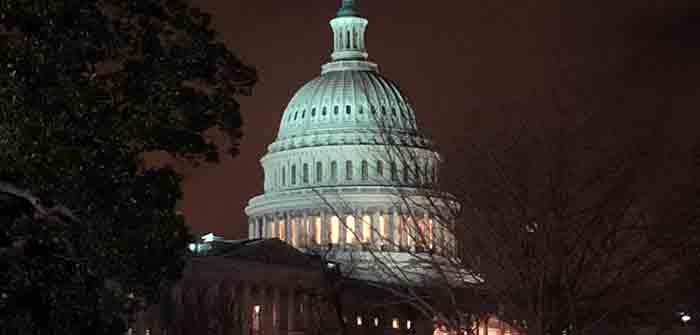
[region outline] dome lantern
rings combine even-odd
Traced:
[[[357,0],[343,0],[336,17],[329,22],[334,32],[334,50],[332,54],[333,61],[350,60],[365,60],[369,57],[365,47],[365,33],[368,22],[365,18],[360,17],[357,4]]]

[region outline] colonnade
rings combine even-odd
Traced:
[[[388,210],[372,210],[362,211],[358,214],[348,214],[344,215],[330,211],[306,210],[275,213],[253,217],[249,220],[249,238],[278,238],[298,248],[311,248],[330,244],[349,249],[375,248],[388,251],[420,251],[450,254],[455,248],[455,242],[452,230],[432,218],[426,213],[408,215],[390,209]]]
[[[264,335],[275,335],[303,333],[311,326],[312,311],[312,297],[304,292],[291,287],[269,286],[245,282],[240,286],[241,299],[243,334]]]

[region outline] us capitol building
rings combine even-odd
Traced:
[[[321,67],[321,74],[301,87],[294,95],[284,111],[277,137],[261,160],[264,171],[264,193],[251,199],[245,210],[248,217],[248,239],[227,241],[210,233],[189,248],[194,252],[181,279],[162,296],[160,304],[142,313],[132,323],[131,334],[198,334],[205,330],[212,334],[276,335],[333,334],[431,334],[438,328],[432,317],[393,296],[383,286],[432,287],[435,278],[421,260],[452,260],[456,246],[449,220],[436,216],[435,208],[449,208],[455,202],[440,200],[437,184],[440,159],[432,141],[419,132],[415,111],[396,84],[380,74],[377,64],[368,61],[365,34],[368,21],[360,16],[356,1],[343,0],[337,15],[330,22],[333,32],[333,50],[330,61]],[[515,335],[495,319],[487,318],[478,324],[478,334]],[[462,287],[458,268],[455,272],[456,285]]]
[[[261,161],[264,172],[264,194],[251,199],[247,208],[249,238],[278,238],[300,249],[313,249],[330,245],[336,250],[356,251],[371,248],[387,251],[443,249],[452,244],[450,230],[440,226],[426,213],[406,208],[405,195],[423,194],[437,183],[439,156],[433,149],[433,143],[419,132],[414,109],[395,83],[380,74],[377,64],[368,61],[365,34],[368,21],[360,16],[355,1],[344,1],[336,17],[330,21],[333,32],[333,50],[330,62],[322,66],[321,75],[305,84],[294,95],[283,113],[278,135]]]

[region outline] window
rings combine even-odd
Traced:
[[[346,161],[346,180],[352,180],[353,178],[352,161]]]
[[[351,113],[351,106],[347,105],[346,108],[346,114],[350,115]]]
[[[292,165],[291,170],[291,183],[292,185],[296,185],[296,165]]]
[[[392,328],[394,329],[398,329],[400,328],[399,319],[397,318],[393,318],[392,321]]]
[[[339,106],[335,106],[334,109],[334,113],[336,116],[339,112]]]
[[[282,169],[282,185],[285,186],[286,186],[286,169],[284,166]]]
[[[309,182],[309,169],[308,164],[303,164],[302,179],[305,184]]]
[[[383,176],[383,162],[381,161],[377,161],[376,168],[376,172],[377,176]]]
[[[323,175],[322,168],[322,164],[321,162],[317,162],[316,165],[316,182],[318,183],[322,182]]]
[[[397,181],[398,179],[397,170],[397,166],[395,162],[392,162],[391,165],[391,180],[393,181]]]
[[[337,180],[337,163],[336,161],[332,161],[331,164],[331,178],[333,181]]]
[[[408,165],[404,165],[403,170],[403,179],[404,183],[408,183],[409,181],[409,169]]]
[[[363,160],[361,164],[361,177],[363,181],[367,181],[369,176],[368,175],[368,162]]]

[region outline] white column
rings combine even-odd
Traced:
[[[326,211],[322,211],[320,215],[321,217],[321,245],[327,245],[329,242],[328,233],[329,229],[328,224],[329,226],[329,220]]]
[[[393,210],[389,210],[387,215],[388,219],[387,229],[386,232],[386,236],[391,247],[391,248],[395,248],[399,245],[399,241],[395,239],[397,234],[395,232],[397,224],[396,223],[396,214]]]
[[[340,223],[339,232],[339,245],[341,246],[341,250],[345,245],[346,243],[347,233],[348,227],[346,219],[346,216],[342,215],[339,218],[339,225]]]
[[[298,247],[306,247],[307,245],[307,241],[308,219],[308,215],[307,211],[304,211],[302,215],[297,234],[298,236]]]

